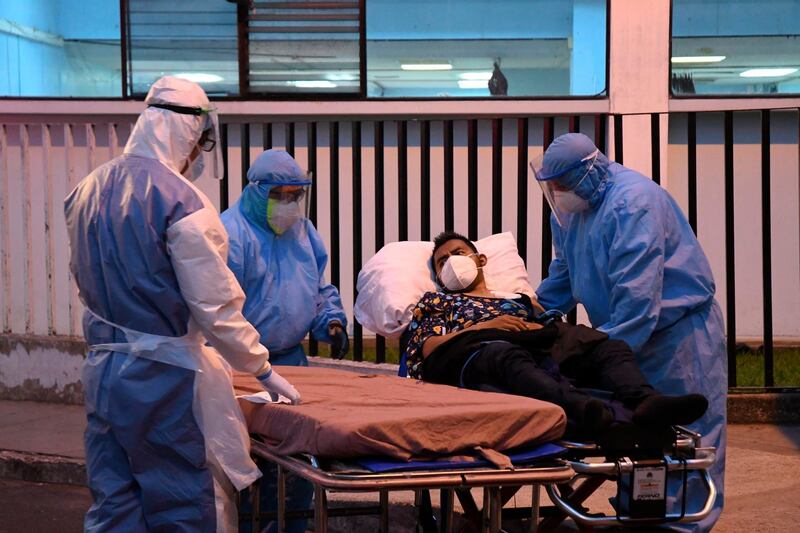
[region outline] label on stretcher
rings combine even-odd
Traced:
[[[633,500],[663,500],[665,497],[666,483],[666,467],[638,467],[634,469],[633,484]]]

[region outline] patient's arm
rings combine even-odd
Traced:
[[[412,311],[412,319],[408,327],[409,336],[405,351],[407,357],[406,362],[410,376],[420,379],[422,364],[427,357],[440,346],[464,331],[492,328],[513,331],[521,331],[527,329],[538,329],[541,325],[527,321],[520,316],[506,315],[501,315],[494,318],[476,323],[468,321],[451,324],[448,318],[451,314],[452,297],[436,292],[430,292],[425,294]]]
[[[434,335],[425,340],[422,347],[423,357],[426,358],[440,346],[458,335],[467,331],[474,331],[484,329],[497,329],[507,331],[515,331],[534,330],[543,328],[540,324],[526,321],[518,316],[506,315],[501,315],[491,319],[470,325],[459,330],[443,335]]]

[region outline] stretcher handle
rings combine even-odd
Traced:
[[[591,526],[615,526],[623,522],[628,525],[632,523],[649,524],[683,523],[700,521],[707,517],[712,510],[717,496],[717,489],[708,471],[703,469],[702,478],[708,490],[707,499],[702,509],[695,513],[667,513],[664,518],[638,518],[607,516],[591,516],[574,507],[562,498],[554,484],[545,485],[545,489],[553,503],[563,512],[577,522]]]
[[[602,448],[596,444],[591,442],[583,442],[563,440],[559,440],[554,443],[571,451],[588,452],[602,452]],[[691,434],[683,434],[675,440],[674,450],[690,450],[699,447],[700,434],[688,432]],[[676,430],[682,430],[681,426],[676,426]]]
[[[613,476],[623,473],[630,473],[633,469],[633,464],[630,460],[625,459],[619,462],[587,463],[579,461],[566,461],[577,474],[592,475],[606,475]],[[713,448],[695,450],[697,455],[694,459],[676,460],[668,456],[664,457],[668,471],[695,470],[704,470],[710,468],[715,461],[716,454]]]

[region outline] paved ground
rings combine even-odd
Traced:
[[[58,455],[76,458],[84,458],[83,441],[83,431],[85,427],[85,408],[81,406],[20,401],[0,401],[0,450],[10,450]]]
[[[722,533],[767,531],[797,531],[800,523],[800,426],[748,425],[730,425],[729,430],[729,455],[726,484],[726,509],[715,531]],[[86,488],[69,485],[46,484],[0,478],[0,533],[72,532],[81,530],[82,516],[91,501]],[[60,455],[82,459],[83,408],[76,406],[0,401],[0,449]],[[392,494],[392,516],[397,531],[406,531],[412,515],[413,494],[408,492]],[[342,531],[370,531],[372,522],[342,522],[336,529]],[[375,495],[357,496],[338,494],[332,497],[332,501],[375,500]],[[608,490],[590,500],[592,506],[603,507],[612,491]],[[520,506],[530,502],[530,491],[518,494],[516,501]]]
[[[89,489],[77,486],[29,482],[14,480],[0,479],[0,533],[49,533],[53,532],[70,533],[82,531],[83,515],[90,504]]]

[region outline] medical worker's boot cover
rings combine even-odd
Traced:
[[[708,401],[702,394],[689,394],[679,396],[655,395],[645,398],[635,409],[633,415],[633,423],[649,426],[656,425],[686,425],[696,421],[705,413],[708,407]]]

